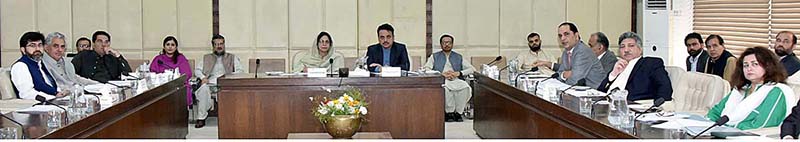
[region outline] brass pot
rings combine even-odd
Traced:
[[[350,138],[360,129],[361,123],[361,119],[359,115],[338,115],[332,117],[328,119],[324,126],[328,134],[332,136],[335,139],[345,139]]]

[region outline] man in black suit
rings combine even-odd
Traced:
[[[117,51],[112,49],[110,45],[111,41],[111,37],[106,31],[97,31],[92,35],[93,45],[93,50],[84,50],[79,53],[71,61],[74,65],[76,73],[82,77],[91,79],[102,83],[106,83],[110,80],[120,80],[122,75],[127,75],[131,70],[128,61]]]
[[[798,138],[798,134],[800,134],[800,102],[798,102],[798,104],[792,108],[791,113],[786,117],[781,125],[780,133],[780,137],[784,139],[788,139],[791,138],[796,139]]]
[[[793,52],[792,53],[793,49],[797,43],[797,38],[795,34],[789,31],[782,31],[777,34],[776,39],[775,47],[774,47],[776,55],[780,56],[780,62],[783,64],[787,71],[787,75],[791,76],[797,72],[800,68],[800,62]]]
[[[711,73],[708,70],[707,64],[710,57],[708,52],[705,51],[705,45],[701,35],[693,32],[687,35],[684,40],[685,45],[690,56],[686,58],[687,71],[692,72]]]
[[[639,35],[632,32],[625,32],[619,38],[620,52],[622,59],[617,62],[607,78],[603,80],[597,90],[606,92],[612,88],[620,88],[628,91],[627,100],[631,101],[653,99],[662,98],[668,101],[672,100],[671,96],[673,92],[669,78],[662,59],[655,57],[642,57],[642,41]]]
[[[379,42],[378,44],[373,44],[368,47],[367,56],[368,56],[367,63],[369,66],[369,70],[375,72],[380,72],[380,68],[384,66],[399,67],[403,70],[409,71],[409,65],[410,67],[408,55],[405,45],[394,41],[394,29],[389,23],[383,24],[378,27],[377,31]]]

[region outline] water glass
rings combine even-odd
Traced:
[[[47,120],[47,126],[51,128],[57,128],[61,126],[62,122],[62,117],[63,111],[61,110],[51,110],[47,112],[47,117],[46,122]]]
[[[90,96],[86,98],[86,110],[84,111],[86,115],[94,113],[100,110],[100,108],[99,99],[96,97],[98,96]]]
[[[635,116],[635,112],[631,111],[627,111],[627,114],[621,117],[621,122],[620,124],[622,128],[633,128],[634,126],[635,120],[633,120]]]
[[[0,139],[18,139],[20,138],[16,127],[3,127],[5,128],[0,128]]]
[[[592,107],[592,105],[594,101],[590,98],[580,98],[580,106],[579,111],[582,115],[591,117]]]
[[[669,133],[669,139],[686,139],[688,135],[687,135],[685,130],[680,128],[678,129],[671,129],[667,130]]]

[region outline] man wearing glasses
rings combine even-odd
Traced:
[[[127,60],[117,51],[113,50],[110,46],[111,41],[111,37],[106,31],[98,31],[93,34],[92,39],[94,41],[93,46],[93,50],[85,50],[81,52],[71,61],[75,66],[75,72],[82,77],[91,79],[102,83],[106,83],[110,80],[120,80],[122,75],[127,75],[131,70]]]
[[[61,91],[58,87],[53,77],[48,70],[46,65],[42,63],[43,52],[42,54],[44,35],[38,32],[26,32],[20,39],[20,49],[22,56],[19,60],[12,65],[11,72],[11,80],[18,98],[25,99],[29,99],[33,100],[37,96],[41,96],[50,99],[58,97],[62,97],[66,95],[66,91]]]
[[[91,41],[86,37],[82,37],[77,40],[76,45],[77,52],[80,52],[86,50],[92,50],[91,45]]]

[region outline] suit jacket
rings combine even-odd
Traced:
[[[616,55],[612,52],[608,51],[607,50],[600,59],[600,61],[604,70],[603,74],[607,74],[611,72],[612,71],[614,66],[618,60]]]
[[[625,90],[629,91],[627,99],[631,101],[650,99],[663,98],[667,101],[672,100],[671,96],[673,91],[672,89],[671,82],[665,69],[664,63],[661,58],[651,57],[642,57],[636,64],[630,74]],[[606,77],[598,88],[599,91],[607,92],[611,88],[608,88],[613,82]],[[619,79],[614,81],[620,81]]]
[[[122,55],[118,58],[111,55],[107,55],[100,57],[95,51],[91,50],[87,50],[79,53],[75,56],[71,62],[73,63],[75,68],[75,72],[82,77],[91,79],[102,83],[106,83],[110,80],[120,80],[121,75],[125,74],[126,76],[131,70],[130,66],[127,61]],[[103,60],[103,61],[107,70],[107,75],[97,75],[98,71],[96,68],[98,61],[96,60]]]
[[[800,132],[800,103],[799,101],[798,104],[792,108],[791,113],[786,117],[781,125],[780,132],[780,137],[782,138],[785,136],[789,135],[796,139],[798,138],[798,135]]]
[[[708,71],[708,66],[707,64],[710,58],[710,57],[707,51],[703,51],[698,55],[699,57],[697,64],[697,68],[698,72],[706,73],[710,73],[709,69]],[[687,56],[686,61],[687,72],[691,70],[691,65],[690,60],[689,60],[691,56]]]
[[[790,76],[794,74],[799,70],[800,70],[800,61],[793,53],[789,55],[779,61],[784,65],[784,66],[787,71],[787,75]]]
[[[596,88],[607,74],[603,73],[603,69],[602,65],[597,58],[596,54],[593,53],[591,49],[586,46],[583,42],[579,42],[574,48],[572,52],[572,62],[571,66],[566,65],[568,60],[567,53],[570,50],[566,50],[562,52],[561,60],[561,64],[557,64],[558,67],[557,72],[562,75],[564,71],[572,70],[572,75],[565,80],[561,80],[570,85],[575,85],[579,79],[586,79],[586,85],[593,88]]]
[[[408,71],[410,65],[407,50],[405,45],[397,42],[395,42],[390,49],[391,50],[390,57],[390,66],[395,67],[401,67],[402,70]],[[367,55],[368,57],[367,61],[367,65],[374,63],[380,64],[383,66],[388,66],[383,64],[383,47],[379,44],[373,44],[368,47]],[[375,67],[369,67],[369,70],[375,72]]]

